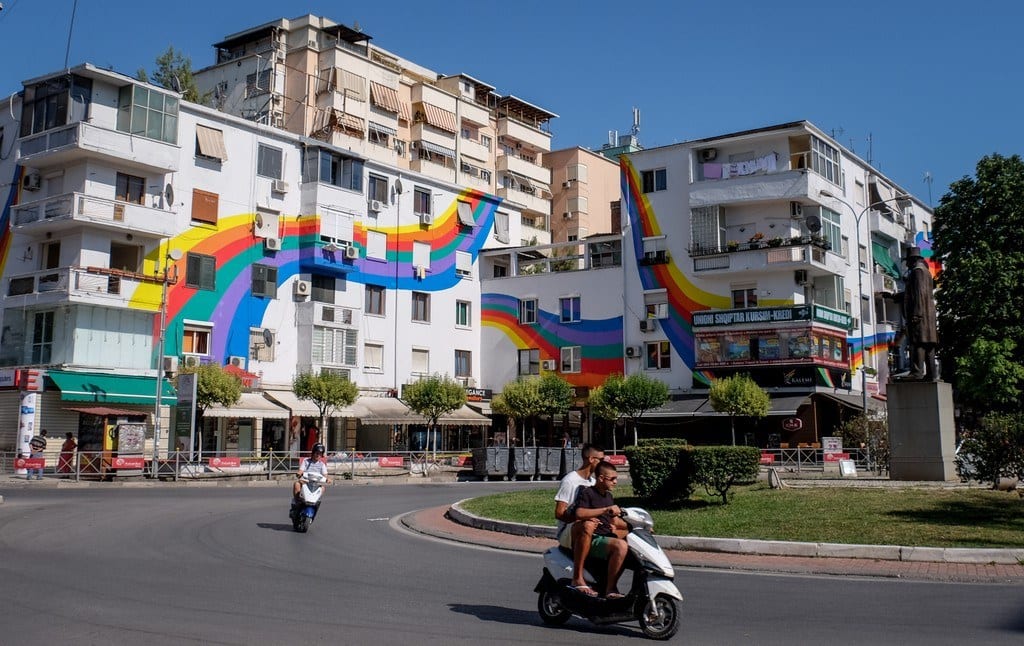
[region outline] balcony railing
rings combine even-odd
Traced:
[[[821,240],[806,242],[800,240],[772,246],[756,243],[746,243],[713,248],[696,246],[689,249],[694,265],[694,271],[728,270],[737,271],[760,269],[785,269],[789,266],[807,265],[824,267],[828,271],[837,270],[831,273],[839,273],[839,266],[831,262],[827,252],[831,247],[827,241]]]
[[[22,164],[40,168],[50,167],[68,163],[83,157],[92,157],[140,167],[161,173],[177,171],[179,167],[180,149],[177,145],[95,125],[91,123],[82,121],[21,139],[20,151]]]
[[[173,213],[167,210],[92,196],[80,193],[67,193],[18,205],[12,208],[12,220],[15,227],[29,228],[43,222],[48,228],[59,222],[88,224],[116,230],[126,230],[139,234],[160,238],[171,236],[176,230]]]
[[[144,283],[160,282],[160,278],[129,272],[97,267],[62,267],[13,276],[9,279],[6,297],[12,297],[32,295],[39,296],[51,296],[56,300],[92,301],[101,298],[105,303],[126,306],[137,287]]]

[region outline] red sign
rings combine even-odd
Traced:
[[[45,468],[45,458],[15,458],[14,465],[15,469],[41,469]]]
[[[32,369],[16,370],[15,379],[15,383],[22,391],[33,392],[43,392],[43,380],[41,371]]]
[[[770,464],[774,463],[775,455],[768,453],[761,453],[760,460],[760,464]]]
[[[842,460],[846,460],[850,459],[850,453],[824,453],[824,462],[836,462]]]
[[[781,424],[783,429],[787,431],[796,431],[802,429],[803,425],[802,419],[795,417],[791,417],[783,420]]]
[[[617,454],[615,455],[609,455],[605,456],[604,460],[609,463],[616,466],[621,466],[626,464],[626,459],[625,455],[621,454]]]
[[[378,467],[396,467],[401,468],[404,464],[404,458],[400,456],[382,456],[378,458]]]
[[[115,457],[111,459],[111,468],[116,469],[140,469],[145,467],[145,457]]]
[[[240,467],[241,465],[240,457],[215,457],[209,459],[209,465],[212,467]]]

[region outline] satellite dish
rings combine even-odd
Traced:
[[[255,217],[255,225],[257,229],[262,229],[264,226],[264,219],[262,213],[257,213]]]
[[[165,198],[169,206],[173,206],[174,202],[174,191],[172,185],[168,182],[165,187],[164,192]]]
[[[396,178],[394,182],[394,190],[396,194],[401,194],[403,191],[403,186],[402,182],[400,178]]]
[[[262,329],[262,335],[265,346],[270,346],[274,344],[274,336],[272,331],[266,328]]]
[[[180,260],[183,256],[183,252],[179,249],[171,249],[168,253],[168,257],[172,260],[176,262]]]
[[[815,215],[810,215],[805,218],[805,225],[811,233],[816,233],[820,231],[822,227],[822,224],[819,216]]]

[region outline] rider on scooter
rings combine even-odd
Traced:
[[[315,443],[312,448],[311,457],[302,459],[299,468],[296,481],[293,485],[293,498],[298,501],[301,488],[301,480],[304,474],[309,473],[317,473],[325,478],[325,484],[331,484],[331,480],[328,475],[327,465],[324,459],[325,449],[323,443]]]
[[[581,489],[578,496],[576,514],[577,524],[596,519],[597,525],[593,532],[589,553],[600,559],[607,559],[608,563],[607,587],[604,596],[608,599],[619,599],[624,596],[617,591],[617,585],[628,550],[627,542],[617,536],[615,522],[622,510],[614,502],[612,491],[616,484],[618,476],[616,467],[608,462],[601,462],[596,469],[596,483],[592,486]],[[574,572],[574,582],[578,580],[582,581],[582,567]]]

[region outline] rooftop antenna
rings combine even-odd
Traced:
[[[631,132],[634,137],[637,136],[640,130],[640,109],[636,107],[632,107],[633,119],[633,124],[631,130]]]
[[[68,68],[69,59],[71,42],[74,22],[77,8],[77,0],[74,0],[69,30],[64,63],[65,70]]]
[[[933,208],[932,199],[932,190],[933,176],[930,171],[926,171],[924,175],[923,180],[927,185],[928,189],[928,198],[929,208]]]

